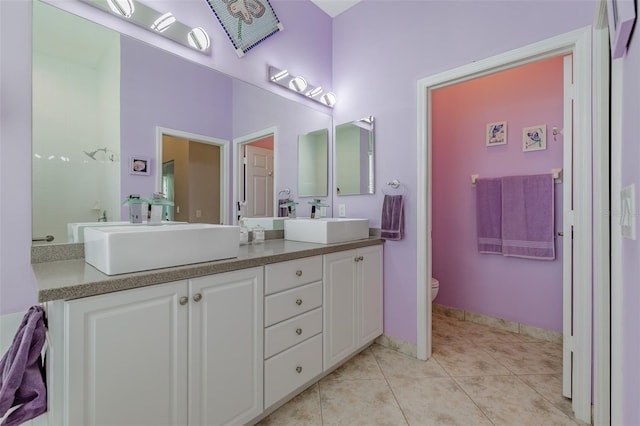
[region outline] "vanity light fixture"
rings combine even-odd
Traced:
[[[133,14],[135,10],[134,4],[132,0],[107,0],[108,5],[113,12],[122,16],[126,18],[130,18]]]
[[[161,35],[178,43],[202,53],[208,54],[210,51],[211,40],[205,30],[201,27],[195,27],[188,26],[177,20],[175,16],[170,12],[164,13],[156,10],[137,0],[81,0],[82,2],[98,8],[120,18]]]
[[[293,76],[289,74],[288,70],[282,70],[272,66],[268,66],[269,75],[269,81],[282,87],[284,87],[306,97],[329,107],[333,107],[336,102],[336,95],[331,92],[324,92],[322,88],[323,87],[310,85],[303,76]]]
[[[171,12],[167,12],[155,20],[151,26],[151,29],[158,32],[163,32],[169,28],[170,26],[176,22],[176,19]]]

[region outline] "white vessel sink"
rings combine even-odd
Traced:
[[[237,257],[239,249],[239,226],[203,224],[178,224],[176,225],[154,225],[122,226],[86,228],[84,232],[85,247],[85,261],[107,275],[112,275],[203,262]]]
[[[128,226],[141,226],[141,223],[131,223],[127,221],[114,221],[110,222],[91,222],[69,223],[67,224],[68,232],[68,243],[80,243],[84,242],[84,230],[89,227],[97,227]],[[162,223],[167,225],[178,224],[184,224],[188,222],[164,221]]]
[[[369,226],[368,219],[350,218],[320,218],[316,219],[300,218],[285,220],[284,225],[285,230],[284,235],[286,240],[300,241],[314,243],[327,244],[365,239],[369,238]]]
[[[284,223],[287,218],[283,217],[269,217],[249,218],[244,218],[246,227],[250,230],[259,225],[265,230],[284,230]]]

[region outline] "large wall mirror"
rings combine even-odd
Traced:
[[[126,220],[127,213],[121,202],[131,193],[147,197],[173,183],[172,196],[187,200],[179,191],[189,191],[189,200],[178,203],[190,212],[185,220],[234,223],[239,196],[234,189],[237,181],[234,141],[265,129],[274,129],[274,181],[262,198],[273,200],[280,189],[297,187],[296,149],[297,135],[332,126],[331,114],[285,98],[137,40],[39,1],[34,1],[33,14],[33,230],[33,239],[54,235],[53,243],[66,243],[70,223]],[[158,129],[171,129],[165,136],[196,135],[187,139],[194,153],[205,143],[216,146],[218,150],[210,155],[209,167],[216,168],[208,182],[211,187],[200,187],[194,197],[191,185],[176,184],[176,161],[163,157],[163,134]],[[148,174],[133,173],[129,168],[131,158],[149,158]],[[194,161],[204,156],[194,154],[190,156]],[[204,165],[190,165],[191,170]]]
[[[328,129],[321,129],[298,136],[298,195],[301,197],[326,197],[328,193]]]
[[[371,116],[336,126],[335,133],[335,167],[336,195],[350,195],[373,194],[374,190],[374,117]]]

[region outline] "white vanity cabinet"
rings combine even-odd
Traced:
[[[323,272],[321,255],[297,260],[265,265],[265,362],[265,408],[269,407],[322,373],[322,324]]]
[[[61,390],[61,398],[52,400],[50,406],[59,425],[207,425],[243,424],[261,414],[263,407],[263,267],[257,267],[166,284],[162,284],[52,304],[50,318],[63,317],[63,329],[53,330],[51,352],[54,366],[63,370],[50,376],[55,390]],[[63,351],[58,350],[58,344],[62,344]]]
[[[383,249],[381,245],[367,247],[324,255],[324,371],[327,371],[371,342],[383,333]]]

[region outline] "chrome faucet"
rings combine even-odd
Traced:
[[[312,219],[316,217],[316,214],[319,218],[320,216],[319,212],[316,210],[320,207],[329,207],[329,205],[325,203],[322,202],[321,199],[313,199],[313,201],[309,201],[308,203],[312,206],[311,210],[311,214],[310,216]]]
[[[102,215],[98,218],[98,222],[107,222],[107,214],[106,210],[103,210]]]
[[[295,218],[296,216],[296,206],[298,203],[289,198],[287,200],[279,205],[280,208],[287,208],[288,210],[288,218]]]

